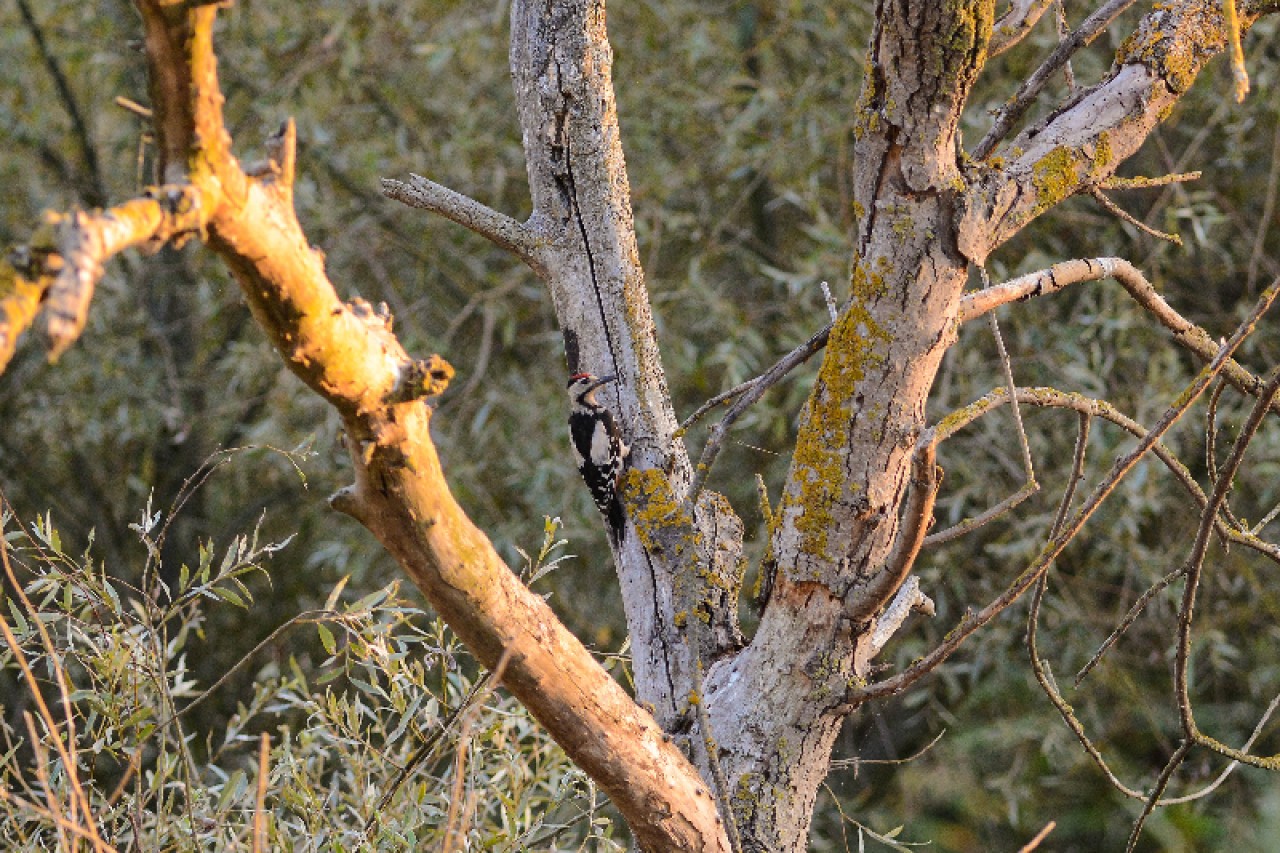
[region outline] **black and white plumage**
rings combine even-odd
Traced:
[[[599,377],[586,373],[578,373],[569,378],[567,388],[570,401],[569,427],[572,445],[579,471],[590,490],[595,504],[605,516],[616,539],[621,540],[625,531],[624,511],[618,492],[619,481],[629,459],[630,449],[624,441],[613,414],[594,398],[599,387],[616,380],[615,376]]]

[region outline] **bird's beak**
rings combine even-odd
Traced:
[[[599,377],[595,382],[590,385],[584,393],[588,393],[608,383],[615,382],[617,377],[613,375],[603,377]]]

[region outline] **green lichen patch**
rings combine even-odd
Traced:
[[[1053,149],[1034,164],[1032,180],[1036,191],[1036,200],[1035,213],[1039,213],[1055,205],[1070,195],[1079,187],[1081,159],[1071,150],[1065,147],[1060,146]]]
[[[1188,90],[1207,60],[1226,47],[1226,34],[1221,3],[1216,0],[1202,0],[1194,4],[1181,4],[1176,8],[1157,5],[1153,13],[1136,32],[1125,41],[1117,52],[1117,64],[1140,63],[1152,69],[1174,93],[1180,94]]]
[[[854,264],[851,305],[833,327],[803,428],[797,440],[793,462],[793,476],[799,490],[784,497],[783,509],[796,506],[800,511],[796,522],[803,552],[818,557],[826,557],[828,531],[833,523],[833,506],[846,489],[844,463],[850,438],[849,428],[857,403],[858,384],[865,378],[868,369],[883,363],[890,337],[871,314],[868,306],[886,291],[883,277],[858,260]]]
[[[691,553],[696,540],[692,519],[680,501],[676,498],[666,475],[657,469],[628,470],[622,480],[623,494],[642,544],[651,554],[675,550],[672,556],[677,557],[686,552]],[[681,535],[671,536],[674,531],[682,531]]]
[[[1035,162],[1032,168],[1032,179],[1036,202],[1029,217],[1037,216],[1075,193],[1091,180],[1105,177],[1111,167],[1113,155],[1109,134],[1103,131],[1094,144],[1092,152],[1060,146],[1055,147]]]

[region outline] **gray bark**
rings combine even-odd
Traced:
[[[1147,15],[1106,77],[1016,136],[980,162],[962,156],[956,130],[970,90],[989,55],[995,0],[947,4],[878,2],[857,110],[851,280],[802,421],[791,467],[773,518],[765,571],[776,579],[758,631],[745,646],[734,615],[742,577],[741,524],[722,496],[689,494],[692,469],[671,409],[638,255],[612,86],[603,0],[568,0],[539,5],[519,0],[513,6],[511,63],[534,204],[522,253],[547,284],[565,335],[568,369],[618,375],[616,406],[637,454],[625,487],[631,528],[615,555],[631,635],[638,698],[695,762],[736,829],[735,844],[748,851],[799,851],[806,846],[811,812],[840,724],[855,707],[868,665],[911,605],[927,607],[927,590],[902,589],[933,505],[932,434],[925,432],[925,405],[942,356],[956,338],[962,291],[971,268],[1039,214],[1114,174],[1226,41],[1218,4],[1208,1],[1164,6]],[[1048,5],[1028,2],[1010,11],[1031,21]],[[1258,4],[1240,11],[1246,26],[1271,7]]]

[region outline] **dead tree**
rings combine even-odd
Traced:
[[[1070,196],[1118,187],[1115,172],[1186,92],[1202,68],[1277,4],[1207,0],[1159,4],[1139,21],[1105,75],[1031,123],[1023,116],[1071,55],[1107,29],[1133,0],[1109,0],[1078,26],[1008,100],[976,147],[966,153],[956,130],[970,93],[988,58],[1025,36],[1050,3],[1016,1],[999,21],[994,0],[877,4],[856,111],[851,275],[831,325],[758,378],[718,398],[731,406],[694,464],[668,394],[637,245],[614,96],[603,0],[514,1],[510,58],[534,209],[523,223],[424,178],[383,183],[386,195],[461,223],[521,258],[546,285],[560,322],[569,370],[618,376],[611,399],[635,449],[624,483],[629,529],[613,552],[632,643],[636,696],[631,698],[508,568],[448,491],[429,432],[428,398],[443,391],[454,371],[441,357],[413,358],[393,335],[389,316],[361,300],[341,302],[293,211],[295,131],[288,121],[269,141],[264,163],[243,168],[224,125],[213,41],[215,4],[140,0],[159,163],[157,181],[143,196],[106,209],[53,213],[0,271],[0,366],[39,313],[55,356],[79,337],[103,263],[116,253],[200,239],[233,271],[254,316],[291,370],[341,414],[356,478],[331,503],[368,527],[485,666],[504,660],[503,682],[613,799],[646,851],[794,851],[804,849],[813,807],[841,721],[866,702],[910,687],[1027,590],[1040,590],[1045,571],[1130,469],[1149,453],[1161,458],[1201,507],[1203,520],[1186,564],[1177,674],[1185,740],[1153,792],[1120,788],[1155,807],[1173,769],[1195,747],[1266,767],[1276,763],[1221,744],[1197,728],[1185,681],[1196,587],[1209,537],[1217,535],[1278,558],[1280,551],[1223,512],[1228,485],[1263,415],[1274,406],[1277,378],[1259,379],[1231,357],[1276,294],[1267,290],[1244,324],[1220,341],[1181,316],[1125,260],[1072,260],[1005,284],[965,293],[969,272],[1031,221]],[[871,663],[913,609],[932,609],[911,568],[922,548],[978,527],[1038,488],[1024,438],[1025,488],[957,528],[931,533],[939,445],[963,425],[1009,403],[1074,410],[1084,436],[1094,417],[1114,421],[1139,439],[1076,509],[1070,491],[1038,557],[1016,572],[1002,596],[968,611],[941,645],[905,670],[873,682]],[[1141,426],[1105,403],[1056,389],[1004,387],[936,424],[926,423],[925,406],[942,358],[962,325],[1008,302],[1045,297],[1072,284],[1114,278],[1205,367],[1156,424]],[[741,522],[726,499],[704,487],[725,434],[741,411],[797,365],[823,352],[779,500],[767,506],[770,539],[761,569],[773,585],[757,631],[744,639],[736,618],[744,570]],[[1218,377],[1258,403],[1227,464],[1208,495],[1160,442],[1162,435]],[[1092,754],[1098,753],[1043,673],[1041,681]]]

